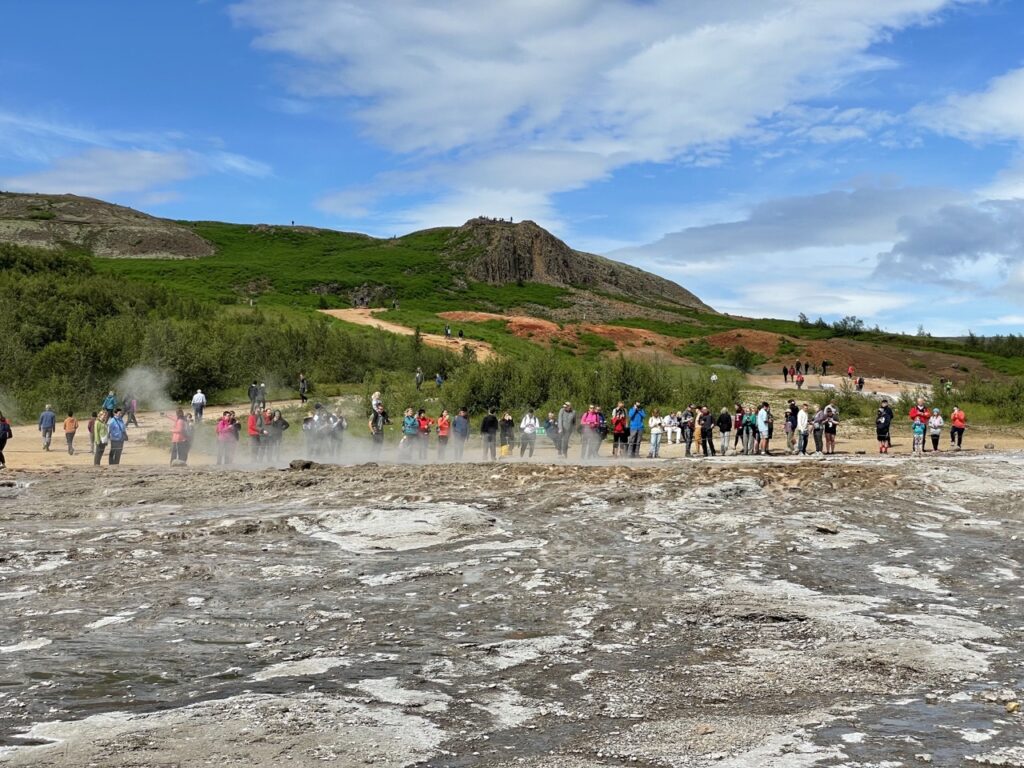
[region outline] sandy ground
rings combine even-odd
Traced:
[[[921,391],[930,394],[931,384],[888,378],[865,377],[864,394],[879,397],[888,397],[890,402],[900,397],[901,393]],[[817,392],[830,387],[839,390],[848,383],[853,384],[845,375],[830,375],[807,374],[803,386],[803,391]],[[750,385],[765,389],[780,390],[796,390],[796,386],[793,382],[782,379],[781,372],[774,374],[755,373],[746,375],[746,380]]]
[[[348,309],[319,310],[325,314],[350,323],[373,327],[393,333],[410,336],[414,334],[414,329],[408,327],[378,319],[373,315],[384,310],[365,308],[352,308]],[[425,344],[438,348],[447,349],[457,352],[461,352],[463,348],[469,348],[476,354],[477,361],[484,361],[492,358],[496,354],[492,346],[486,342],[464,339],[460,340],[456,337],[449,339],[440,334],[421,333],[421,338]]]
[[[92,468],[9,472],[0,478],[0,660],[0,764],[15,766],[339,766],[533,768],[770,768],[1024,765],[1022,602],[1024,598],[1024,454],[967,453],[924,460],[849,456],[823,460],[737,459],[585,467],[561,464],[359,465],[298,471],[123,467],[98,479]]]

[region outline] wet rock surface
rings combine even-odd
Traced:
[[[0,763],[45,766],[274,765],[405,766],[773,766],[1024,765],[1024,717],[1012,704],[1024,697],[1024,456],[989,454],[939,464],[910,460],[670,462],[656,466],[487,465],[310,467],[299,472],[136,469],[9,474],[0,490],[0,662]]]

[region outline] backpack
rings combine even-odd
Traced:
[[[4,421],[0,423],[0,438],[5,440],[13,438],[13,434],[12,429],[8,421]]]

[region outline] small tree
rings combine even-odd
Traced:
[[[745,373],[749,372],[752,368],[754,363],[754,353],[740,344],[729,349],[726,355],[726,361],[739,370]]]
[[[806,314],[801,311],[798,316],[798,323],[801,327],[805,328],[810,327],[811,324]]]

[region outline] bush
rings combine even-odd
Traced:
[[[836,390],[826,390],[814,391],[809,393],[812,402],[819,408],[823,408],[830,403],[834,403],[842,418],[853,418],[875,415],[878,405],[875,401],[856,391],[855,387],[848,380],[844,380]]]

